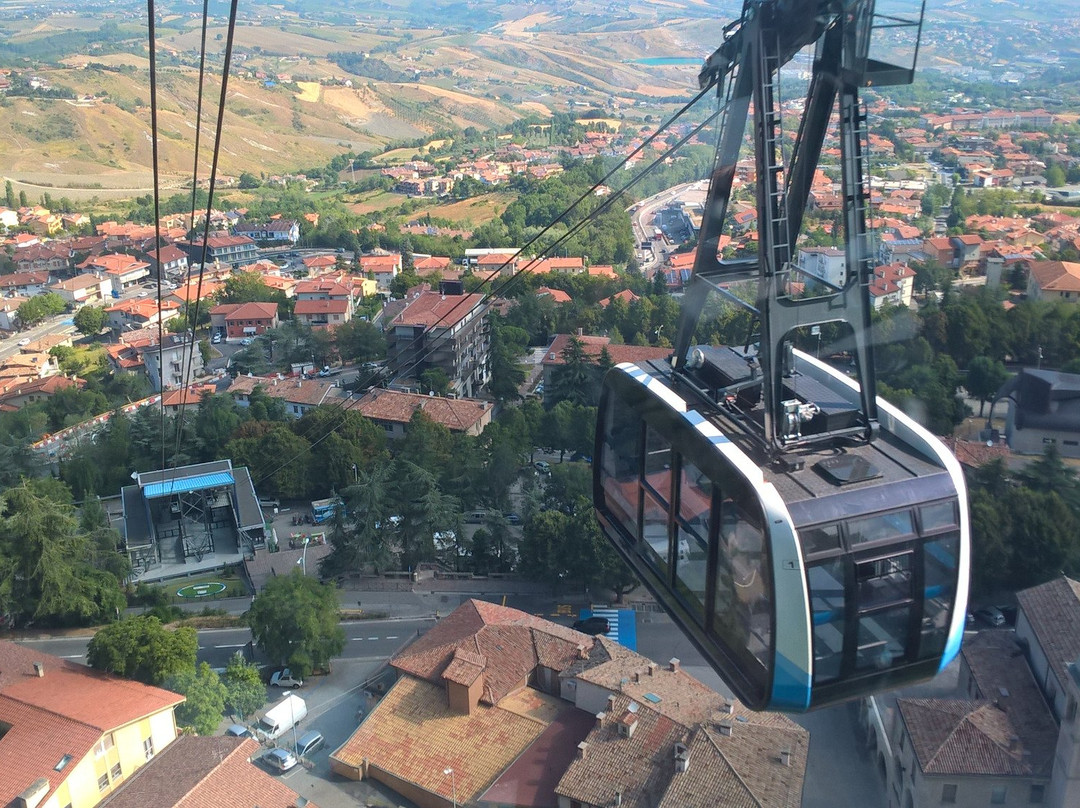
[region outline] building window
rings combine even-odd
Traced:
[[[95,754],[99,757],[107,753],[107,751],[113,748],[113,740],[111,734],[103,737],[99,742],[95,750]]]
[[[146,760],[150,760],[154,754],[154,746],[153,742],[152,737],[149,737],[144,740],[143,746]]]
[[[1030,790],[1029,799],[1029,803],[1034,804],[1041,804],[1044,802],[1045,790],[1045,785],[1032,785]]]
[[[107,772],[98,777],[98,782],[99,792],[102,792],[108,789],[109,785],[109,778]]]
[[[110,770],[110,776],[113,781],[120,779],[123,776],[121,764],[118,762],[112,766]]]
[[[994,786],[991,791],[991,795],[990,804],[1005,804],[1007,793],[1007,786]]]
[[[941,802],[944,804],[953,804],[956,802],[957,790],[957,785],[953,784],[944,784],[942,791],[942,797]]]

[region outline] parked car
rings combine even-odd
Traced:
[[[232,737],[251,738],[255,737],[254,733],[247,727],[239,724],[232,724],[225,730],[225,735]]]
[[[550,464],[546,461],[541,461],[534,462],[534,467],[537,472],[541,474],[550,474]]]
[[[609,633],[610,627],[609,622],[606,618],[598,616],[592,616],[575,622],[572,627],[573,629],[589,635],[597,635]]]
[[[991,626],[998,627],[1004,625],[1006,621],[1004,615],[997,607],[991,606],[983,607],[976,610],[975,615],[986,623]]]
[[[325,743],[322,734],[316,730],[311,730],[298,737],[296,748],[296,752],[299,757],[305,757],[321,748]]]
[[[222,337],[220,333],[214,333],[211,339],[211,344],[218,344],[222,341]]]
[[[289,667],[282,670],[277,671],[271,676],[270,685],[273,686],[287,688],[300,688],[303,684],[303,680],[293,676]]]
[[[275,748],[262,757],[267,765],[276,770],[283,773],[290,770],[297,765],[298,761],[295,755],[291,752],[285,749]]]
[[[252,344],[253,340],[249,337],[246,337],[241,340],[241,345],[246,346],[248,346]]]
[[[519,514],[515,512],[511,512],[506,517],[509,524],[514,525],[520,524],[522,520]]]

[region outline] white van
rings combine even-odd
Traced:
[[[486,520],[488,515],[486,510],[475,510],[465,514],[464,521],[467,524],[483,524]]]
[[[259,720],[255,728],[259,738],[265,741],[274,740],[298,724],[307,714],[307,707],[304,699],[294,694],[290,694],[265,712]]]

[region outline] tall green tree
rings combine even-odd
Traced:
[[[149,615],[142,615],[125,618],[104,627],[95,634],[88,645],[87,660],[91,667],[148,684],[159,685],[181,672],[195,670],[198,641],[196,630],[188,626],[171,630],[164,627],[159,618]]]
[[[251,715],[263,705],[266,700],[266,689],[257,666],[245,660],[241,653],[237,652],[229,661],[221,678],[226,690],[225,705],[233,714],[242,719]]]
[[[339,606],[335,588],[324,584],[296,569],[289,574],[272,578],[256,597],[248,613],[248,618],[256,645],[276,664],[286,664],[300,677],[308,676],[313,670],[328,668],[331,658],[343,651],[345,641],[344,632],[339,625]]]
[[[0,494],[0,611],[20,623],[30,620],[51,625],[81,625],[111,618],[126,605],[119,580],[111,570],[118,570],[120,565],[107,557],[107,548],[92,545],[90,538],[80,528],[77,516],[70,503],[70,490],[58,480],[40,479],[24,482]]]
[[[169,678],[166,684],[167,689],[185,696],[185,701],[176,707],[175,711],[177,722],[183,727],[192,727],[198,735],[207,736],[214,734],[222,720],[227,696],[227,689],[216,672],[206,662],[202,662],[197,668],[181,671]]]
[[[82,306],[75,314],[73,320],[75,327],[82,333],[89,336],[94,336],[98,334],[104,326],[107,319],[107,315],[104,308],[92,306]]]

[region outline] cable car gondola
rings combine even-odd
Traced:
[[[670,361],[618,365],[606,375],[600,399],[594,461],[594,497],[598,519],[609,540],[738,696],[751,709],[801,711],[931,678],[958,653],[965,621],[970,547],[965,487],[959,464],[939,440],[898,409],[876,398],[870,339],[869,281],[872,275],[866,228],[865,114],[858,102],[858,85],[910,82],[914,71],[868,58],[869,40],[874,27],[874,0],[750,0],[701,74],[702,83],[727,84],[726,108],[690,286],[684,297],[678,337]],[[840,285],[800,283],[791,260],[809,190],[833,107],[838,108],[847,276]],[[752,100],[753,107],[759,242],[757,258],[722,261],[716,250]],[[778,67],[805,44],[817,43],[814,70],[790,164],[782,165]],[[693,336],[708,297],[717,294],[750,310],[761,329],[755,343],[737,347],[692,345]],[[792,331],[838,321],[849,323],[855,377],[792,347]],[[742,302],[731,290],[732,283],[758,281],[755,305]],[[918,20],[886,19],[886,26],[922,29]]]

